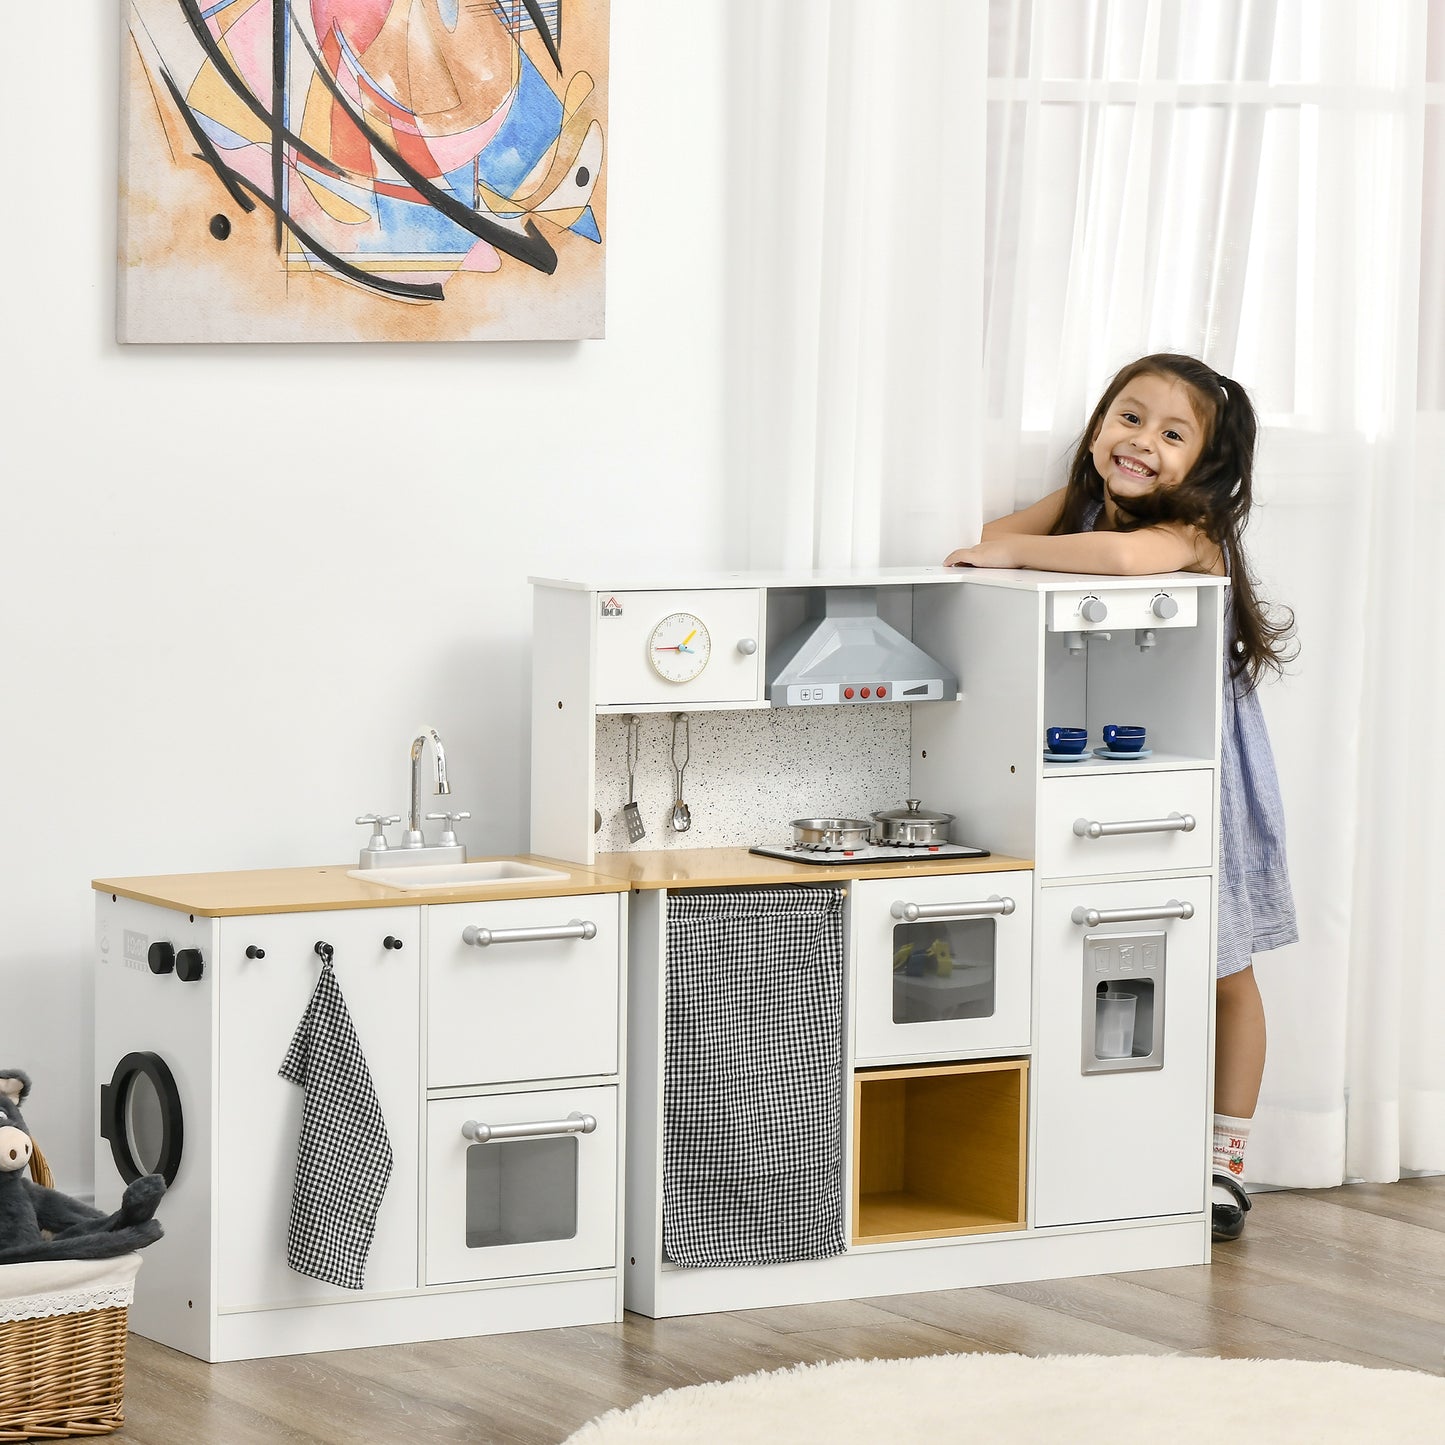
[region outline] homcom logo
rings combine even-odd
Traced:
[[[142,970],[146,969],[149,940],[147,936],[139,932],[127,929],[123,936],[123,958],[124,966],[131,969]]]

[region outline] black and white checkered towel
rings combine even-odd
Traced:
[[[841,1104],[842,891],[833,887],[781,886],[680,892],[668,898],[664,1076],[663,1245],[667,1258],[686,1266],[747,1265],[829,1257],[843,1252]]]
[[[288,1265],[299,1273],[350,1289],[362,1289],[364,1272],[375,1229],[376,1217],[392,1171],[393,1155],[372,1079],[332,967],[328,944],[319,978],[280,1068],[280,1076],[303,1087],[304,1099],[287,1244]]]

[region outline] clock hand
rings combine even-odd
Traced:
[[[685,648],[687,643],[689,643],[696,634],[697,629],[692,629],[682,641],[679,648]]]

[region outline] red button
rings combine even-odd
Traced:
[[[843,692],[844,696],[851,699],[854,695],[854,690],[851,686],[843,688]]]
[[[880,698],[886,696],[886,687],[879,685],[876,690],[876,695]]]
[[[864,686],[861,690],[861,695],[864,699],[870,697],[870,689]]]

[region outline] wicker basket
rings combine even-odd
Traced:
[[[123,1399],[128,1310],[123,1307],[108,1307],[0,1323],[0,1442],[53,1439],[110,1434],[124,1424]],[[31,1172],[37,1182],[51,1187],[51,1173],[37,1147],[32,1155]]]

